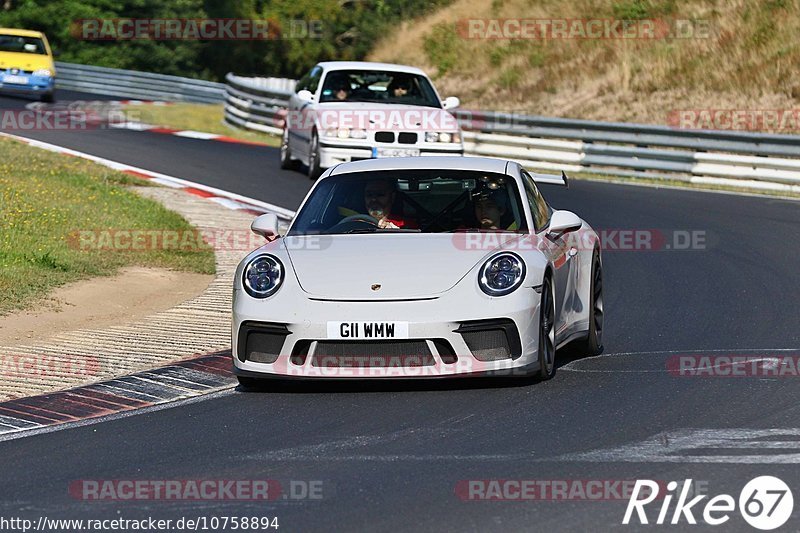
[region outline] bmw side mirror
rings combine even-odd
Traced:
[[[310,91],[303,89],[305,90],[298,91],[297,96],[301,101],[310,103],[314,99],[313,95]]]
[[[559,210],[552,213],[548,231],[548,235],[555,237],[571,232],[576,231],[582,227],[582,220],[575,214],[569,211],[563,210]]]
[[[268,239],[272,239],[279,236],[278,233],[278,217],[273,213],[268,213],[258,216],[251,224],[251,229],[254,233],[262,236]]]
[[[460,106],[460,98],[453,96],[446,98],[443,103],[443,108],[449,110],[454,109]]]

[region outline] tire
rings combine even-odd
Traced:
[[[603,329],[604,311],[602,275],[602,262],[598,251],[596,249],[593,254],[592,261],[590,292],[589,330],[586,339],[579,343],[579,347],[582,353],[589,356],[598,355],[603,352],[602,337]]]
[[[284,128],[280,149],[280,168],[286,170],[296,170],[298,166],[298,161],[292,158],[288,143],[288,128]]]
[[[556,314],[554,292],[551,278],[549,276],[544,278],[542,288],[540,308],[538,354],[539,367],[538,378],[543,381],[551,379],[555,374],[556,370],[555,363],[556,355],[555,332],[555,320]]]
[[[323,171],[320,167],[319,148],[319,143],[316,131],[312,133],[311,142],[309,150],[308,175],[309,179],[316,180],[321,175]]]
[[[52,103],[55,101],[55,97],[54,93],[45,93],[40,96],[40,101],[46,103]]]
[[[263,381],[257,378],[241,376],[237,376],[237,379],[242,389],[247,390],[260,390],[263,386]]]

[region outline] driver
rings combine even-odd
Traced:
[[[490,191],[484,191],[475,198],[474,205],[474,213],[482,229],[489,229],[496,230],[501,228],[501,220],[507,211],[506,207],[507,201],[506,192],[502,189]]]
[[[409,227],[412,225],[400,215],[393,215],[391,212],[395,197],[395,191],[394,182],[389,179],[376,179],[366,183],[364,190],[364,203],[370,216],[378,220],[378,227],[383,228],[398,228]]]

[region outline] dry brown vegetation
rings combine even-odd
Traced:
[[[671,110],[706,109],[786,110],[800,108],[800,0],[745,1],[741,0],[532,0],[458,0],[421,20],[407,21],[375,48],[368,59],[419,65],[431,73],[442,95],[459,95],[464,107],[533,113],[543,115],[664,124]],[[466,39],[458,29],[458,21],[477,18],[570,19],[659,19],[674,25],[676,20],[687,21],[700,33],[704,23],[710,30],[707,35],[691,38],[615,39]]]

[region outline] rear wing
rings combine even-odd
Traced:
[[[569,187],[569,178],[563,170],[560,176],[555,174],[530,173],[530,174],[536,184],[545,184],[558,185],[566,187]]]

